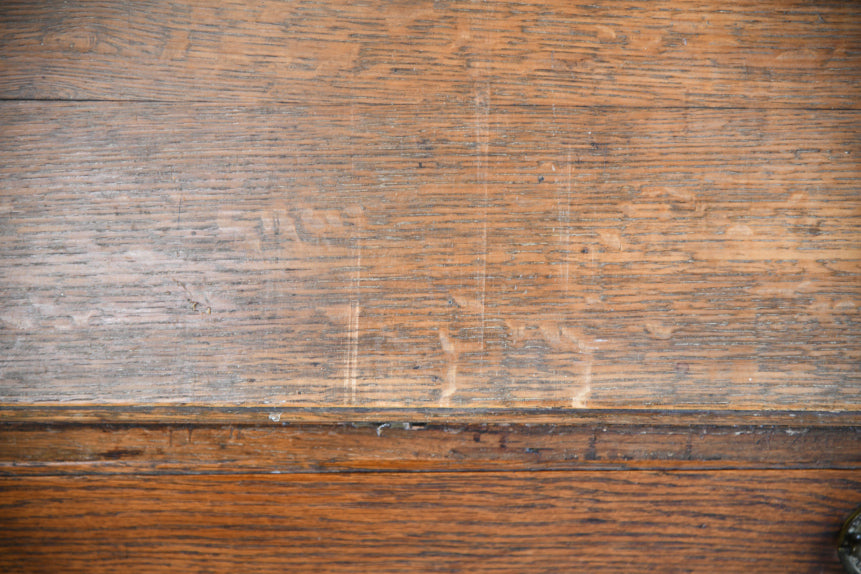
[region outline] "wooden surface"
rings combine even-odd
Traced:
[[[399,408],[522,408],[823,410],[860,411],[859,324],[859,87],[861,52],[857,3],[739,2],[718,7],[683,1],[586,6],[563,2],[502,3],[154,3],[130,8],[111,2],[5,2],[0,10],[0,257],[0,402],[9,405],[162,405]]]
[[[861,114],[861,4],[846,1],[618,2],[522,1],[140,2],[0,2],[0,570],[19,572],[451,571],[524,572],[840,572],[833,545],[842,521],[861,500],[861,328]]]
[[[413,407],[494,407],[689,408],[859,410],[858,331],[859,116],[855,111],[674,110],[520,107],[480,113],[460,107],[301,106],[235,107],[206,104],[9,102],[0,106],[2,166],[2,399],[6,404],[73,403]]]
[[[686,1],[580,3],[563,0],[492,1],[330,0],[325,2],[154,0],[134,5],[109,1],[21,1],[4,1],[0,10],[0,48],[3,52],[0,95],[21,99],[166,100],[405,103],[501,106],[531,104],[566,106],[619,105],[623,106],[814,107],[857,108],[861,96],[859,10],[857,2],[780,0],[720,2]]]
[[[270,425],[136,424],[0,423],[0,570],[17,572],[188,571],[200,572],[285,571],[549,572],[554,571],[625,572],[633,565],[662,572],[763,572],[840,573],[835,542],[842,520],[861,500],[859,427],[752,425],[666,425],[405,424],[289,424],[273,420]]]
[[[58,477],[0,478],[0,507],[5,523],[0,532],[0,568],[18,572],[70,572],[157,571],[233,572],[251,567],[256,571],[479,572],[628,572],[646,569],[660,572],[841,573],[833,543],[847,504],[861,504],[861,488],[857,471],[817,471],[675,472],[636,471],[557,473],[488,473],[206,476],[128,477]]]
[[[0,108],[5,183],[2,201],[4,400],[17,403],[72,402],[416,406],[538,406],[858,409],[858,214],[858,115],[850,112],[605,110],[529,108],[477,119],[459,109],[293,106],[227,109],[216,105],[9,103]]]

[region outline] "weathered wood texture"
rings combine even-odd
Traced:
[[[326,2],[163,0],[129,3],[109,1],[6,1],[0,5],[0,97],[31,99],[126,99],[400,103],[455,103],[472,105],[475,99],[492,100],[495,104],[736,106],[781,107],[857,107],[861,96],[861,11],[857,2],[788,0],[711,2],[685,0],[585,3],[557,0],[502,2],[383,0],[331,0]]]
[[[473,572],[624,572],[650,570],[662,572],[841,573],[833,542],[848,506],[861,503],[857,471],[816,471],[678,472],[671,474],[641,471],[555,473],[467,473],[244,476],[128,477],[60,477],[0,478],[0,569],[17,572],[199,571],[208,572],[264,571]]]
[[[859,302],[861,115],[844,111],[555,109],[551,107],[425,106],[318,106],[231,107],[204,104],[28,103],[0,104],[0,152],[3,158],[0,203],[2,401],[6,403],[231,404],[393,407],[471,407],[718,408],[858,410],[861,405]]]
[[[375,424],[232,426],[206,425],[55,425],[11,424],[0,426],[0,474],[13,476],[140,474],[218,474],[371,471],[535,471],[539,470],[624,469],[787,469],[820,468],[861,470],[861,427],[716,426],[712,425],[668,426],[623,425],[415,424],[379,423]]]
[[[861,501],[861,336],[861,3],[793,0],[617,2],[600,5],[557,0],[512,2],[334,0],[322,2],[230,1],[60,2],[0,2],[0,420],[0,570],[19,572],[196,571],[336,571],[840,572],[832,546],[842,518]]]
[[[10,102],[0,106],[1,402],[8,404],[166,404],[400,407],[526,407],[798,409],[857,410],[861,404],[859,376],[859,118],[857,111],[861,63],[858,4],[847,2],[739,2],[717,7],[680,1],[587,6],[564,2],[144,3],[4,2],[0,10],[0,98],[138,100],[113,103]]]

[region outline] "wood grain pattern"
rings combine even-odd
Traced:
[[[226,108],[208,104],[30,103],[0,105],[3,189],[0,193],[1,401],[8,404],[166,404],[403,407],[539,407],[857,410],[861,404],[859,325],[859,116],[854,112],[584,109],[393,106],[291,106]]]
[[[697,0],[633,1],[592,4],[555,0],[505,2],[371,0],[363,1],[292,2],[267,0],[217,2],[156,0],[137,2],[4,1],[0,7],[0,97],[24,99],[109,99],[401,103],[457,103],[471,106],[477,98],[500,104],[768,107],[858,107],[861,90],[861,11],[857,2],[784,0],[709,3]]]
[[[171,1],[0,1],[0,572],[450,571],[491,572],[840,572],[833,543],[843,517],[861,501],[861,321],[861,114],[861,3],[831,0],[621,1],[604,5],[555,0]]]
[[[861,488],[857,471],[773,471],[769,472],[660,473],[641,471],[514,474],[506,473],[307,475],[271,476],[106,477],[60,477],[0,478],[0,569],[18,572],[105,572],[118,570],[232,572],[253,566],[256,571],[337,571],[554,572],[563,571],[620,572],[647,569],[663,572],[841,573],[833,542],[848,506],[861,503]]]
[[[797,469],[802,468],[861,469],[861,427],[805,427],[736,425],[724,427],[712,425],[668,426],[622,425],[421,424],[409,423],[294,425],[283,424],[266,426],[220,425],[55,425],[9,424],[0,426],[0,474],[14,476],[146,474],[226,474],[360,471],[364,472],[499,471],[658,469],[673,470],[708,469]]]

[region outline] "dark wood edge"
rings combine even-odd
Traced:
[[[154,405],[28,405],[0,404],[0,422],[73,423],[141,423],[228,424],[337,423],[361,422],[382,424],[387,422],[436,423],[599,424],[660,424],[683,425],[698,424],[723,425],[855,426],[861,424],[861,411],[745,410],[646,409],[492,408],[377,408],[287,407],[262,405],[244,406]]]
[[[127,423],[101,424],[12,422],[0,423],[0,476],[139,474],[207,474],[361,472],[434,472],[626,470],[861,469],[861,426],[662,424],[534,424],[433,422],[429,423],[281,423],[272,425]]]

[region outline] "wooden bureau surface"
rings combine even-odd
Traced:
[[[0,567],[9,571],[236,570],[478,571],[839,572],[832,546],[840,522],[861,500],[860,194],[861,10],[855,2],[753,2],[388,1],[100,2],[2,2],[0,13]]]

